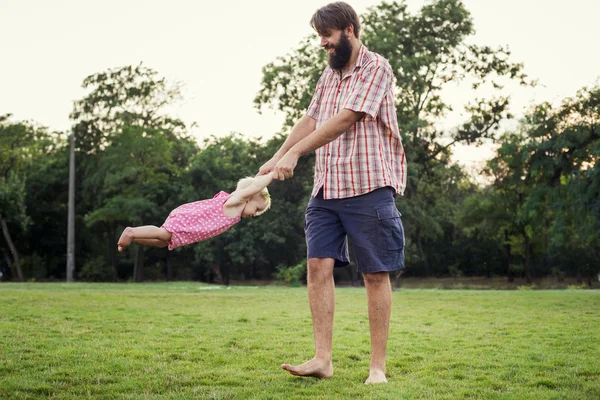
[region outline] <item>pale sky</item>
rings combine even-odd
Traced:
[[[186,123],[198,122],[195,136],[223,135],[233,131],[252,136],[268,137],[281,130],[283,116],[267,109],[260,116],[253,106],[253,100],[260,88],[261,70],[264,65],[292,51],[302,39],[312,33],[308,21],[315,10],[326,4],[328,0],[231,0],[227,1],[157,0],[0,0],[0,114],[12,113],[15,120],[32,120],[53,130],[66,131],[72,126],[68,117],[74,102],[86,95],[80,84],[86,76],[112,68],[143,63],[169,80],[183,82],[185,99],[172,112]],[[505,93],[513,97],[513,113],[520,114],[532,103],[546,100],[556,102],[597,81],[600,74],[599,34],[597,30],[600,0],[463,0],[474,19],[476,31],[473,42],[493,46],[508,45],[512,53],[512,60],[525,63],[526,72],[542,84],[535,89],[507,88]],[[456,148],[456,159],[466,164],[491,156],[489,147],[478,148]],[[446,90],[445,97],[458,108],[474,95],[463,84]],[[347,0],[361,14],[381,0]],[[457,111],[439,124],[449,128],[461,121]],[[417,11],[426,1],[408,0],[411,9]]]

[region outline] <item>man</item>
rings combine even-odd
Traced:
[[[313,323],[315,346],[315,358],[297,367],[284,363],[281,367],[294,375],[327,378],[333,376],[332,355],[332,337],[335,302],[333,267],[348,265],[347,236],[354,246],[358,269],[363,275],[367,293],[371,343],[370,373],[365,383],[386,383],[386,352],[392,295],[389,272],[404,267],[404,232],[395,201],[396,193],[402,195],[406,184],[406,160],[398,129],[393,96],[393,72],[387,60],[366,48],[359,39],[360,24],[356,12],[346,3],[336,2],[319,9],[312,17],[311,24],[321,38],[320,46],[329,53],[329,65],[319,79],[314,96],[305,116],[298,121],[283,145],[273,157],[260,168],[259,175],[274,171],[274,178],[280,180],[291,178],[299,157],[316,150],[316,158],[313,193],[305,214],[308,267],[308,294]]]

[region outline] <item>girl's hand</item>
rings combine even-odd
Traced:
[[[273,171],[275,166],[281,158],[280,156],[274,155],[271,159],[261,166],[257,175],[257,176],[264,175],[265,175]]]

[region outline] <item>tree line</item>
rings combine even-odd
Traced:
[[[73,104],[71,132],[55,132],[32,122],[14,120],[8,113],[0,116],[0,221],[4,239],[0,244],[4,278],[10,270],[13,280],[65,279],[66,269],[69,148],[69,134],[75,137],[75,250],[76,279],[88,281],[197,280],[226,283],[232,280],[270,279],[302,275],[305,256],[303,212],[311,192],[314,157],[302,158],[293,179],[271,185],[273,208],[260,218],[247,220],[216,238],[173,251],[135,246],[117,254],[116,241],[124,226],[162,223],[171,209],[182,203],[211,197],[220,190],[232,191],[238,178],[252,175],[280,147],[285,135],[308,106],[326,57],[315,37],[308,37],[294,50],[263,67],[262,87],[255,99],[256,109],[275,108],[287,116],[282,131],[261,139],[236,134],[196,141],[188,125],[164,111],[181,99],[180,87],[163,79],[158,72],[142,64],[111,69],[88,76],[83,82],[87,95]],[[589,284],[600,268],[600,86],[585,87],[558,105],[542,103],[530,109],[512,130],[501,130],[501,123],[512,118],[506,84],[534,85],[522,64],[511,61],[509,49],[475,45],[468,39],[475,33],[472,18],[460,0],[434,0],[416,13],[409,13],[406,2],[384,2],[362,15],[364,45],[388,59],[395,73],[396,110],[408,162],[408,182],[405,196],[396,200],[405,224],[407,276],[490,276],[523,277],[529,282],[540,276],[573,277]],[[498,149],[480,172],[486,183],[482,184],[451,158],[454,144],[476,144],[495,143]],[[456,84],[488,89],[492,96],[474,98],[465,106],[463,123],[449,130],[438,123],[452,110],[442,90]],[[352,267],[336,273],[340,279],[358,280]]]

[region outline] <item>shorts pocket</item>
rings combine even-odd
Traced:
[[[402,216],[394,204],[390,204],[388,205],[382,206],[376,209],[378,219],[381,226],[381,232],[385,248],[389,250],[399,250],[404,248],[404,232],[400,217]]]

